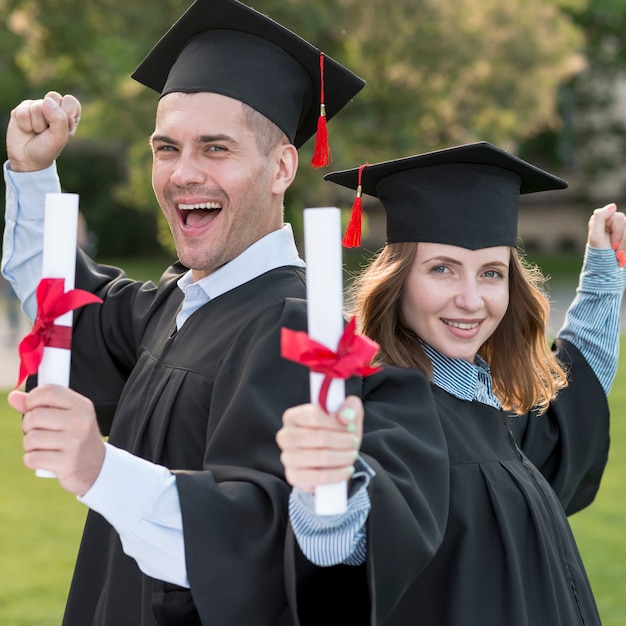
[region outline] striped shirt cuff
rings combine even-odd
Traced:
[[[564,325],[558,334],[559,338],[568,340],[579,349],[596,375],[606,394],[610,391],[617,368],[619,353],[620,311],[625,283],[625,270],[619,267],[612,249],[598,249],[587,246],[583,267],[575,297],[567,312]]]
[[[371,506],[367,488],[369,482],[376,473],[359,457],[355,464],[356,471],[352,478],[347,511],[339,515],[323,516],[315,514],[314,496],[297,488],[293,489],[290,496],[289,507],[290,518],[296,539],[304,555],[314,564],[325,567],[339,564],[354,565],[361,565],[366,559],[367,538],[365,525]]]

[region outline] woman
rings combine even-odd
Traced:
[[[312,486],[351,476],[351,461],[344,449],[349,430],[360,432],[364,407],[356,397],[347,400],[350,429],[341,412],[332,423],[317,407],[307,405],[287,410],[277,437],[288,481],[293,485],[290,514],[299,548],[318,566],[361,563],[367,566],[371,624],[397,625],[506,626],[600,624],[599,614],[566,516],[588,505],[596,494],[608,454],[608,409],[606,400],[617,365],[619,310],[624,289],[625,216],[612,204],[596,210],[590,220],[585,258],[578,294],[551,351],[545,342],[549,307],[541,289],[541,274],[525,265],[516,249],[519,194],[566,187],[565,182],[491,145],[482,142],[326,175],[327,180],[379,197],[387,213],[388,244],[354,284],[355,312],[364,332],[381,345],[377,362],[430,379],[429,395],[443,427],[448,470],[436,493],[448,510],[431,557],[418,564],[417,574],[400,589],[382,585],[377,573],[386,560],[381,545],[393,545],[398,528],[381,526],[375,491],[378,474],[370,468],[377,458],[368,452],[376,433],[364,434],[355,468],[368,477],[351,486],[351,498],[371,496],[358,518],[351,513],[328,520],[315,515],[308,506]],[[389,403],[407,404],[401,383],[389,395]],[[412,477],[418,485],[430,485],[435,478],[426,471]],[[365,396],[365,425],[368,418],[368,402]]]

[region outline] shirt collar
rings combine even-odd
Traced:
[[[453,359],[442,354],[422,341],[422,345],[433,366],[433,383],[458,398],[470,401],[474,400],[478,395],[479,384],[487,384],[491,390],[491,376],[488,364],[477,354],[473,363],[463,359]]]
[[[282,228],[267,235],[251,245],[239,255],[214,272],[198,281],[196,285],[205,292],[209,299],[217,297],[275,268],[290,265],[304,267],[304,262],[299,256],[294,239],[291,224],[284,224]],[[177,284],[183,292],[193,283],[190,270],[180,278]]]

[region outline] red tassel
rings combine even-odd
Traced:
[[[343,246],[349,248],[360,246],[362,223],[362,202],[360,194],[361,187],[359,187],[352,209],[350,221],[347,229],[342,241]]]
[[[324,105],[321,105],[321,113],[318,119],[317,132],[315,142],[314,152],[311,164],[317,168],[328,166],[330,161],[330,150],[328,140],[328,131]]]
[[[324,55],[320,51],[320,114],[318,122],[313,157],[311,162],[312,166],[318,168],[328,166],[331,159],[331,153],[329,145],[325,104],[324,69]]]
[[[357,194],[353,204],[350,221],[342,241],[342,245],[348,248],[355,247],[359,247],[361,242],[362,220],[362,216],[363,212],[362,207],[362,187],[361,182],[363,169],[369,164],[364,164],[359,167],[358,178]]]

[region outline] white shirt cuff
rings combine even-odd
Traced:
[[[105,517],[120,534],[131,534],[143,520],[150,517],[160,496],[169,485],[175,483],[175,477],[167,468],[154,464],[113,446],[107,443],[105,457],[99,476],[88,492],[78,500]]]

